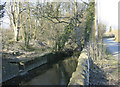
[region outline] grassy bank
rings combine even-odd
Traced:
[[[94,62],[91,58],[91,61],[90,68],[91,66],[90,71],[90,85],[119,85],[119,79],[118,77],[120,74],[118,71],[120,68],[119,69],[120,65],[118,63],[118,59],[112,56],[107,50],[104,50],[104,54],[105,54],[102,58],[95,61]],[[105,49],[105,47],[103,48]]]

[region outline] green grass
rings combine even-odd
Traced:
[[[111,53],[106,50],[105,53],[107,55],[111,55]]]
[[[102,57],[104,58],[100,59],[97,59],[99,60],[95,61],[96,66],[97,66],[102,70],[104,71],[105,75],[107,80],[109,80],[108,83],[108,85],[112,85],[117,83],[118,82],[117,78],[118,80],[118,61],[108,50],[107,52],[106,48],[104,44],[103,51],[104,55]],[[120,64],[119,65],[120,67]]]

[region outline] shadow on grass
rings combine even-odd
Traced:
[[[92,86],[99,85],[108,85],[108,81],[104,71],[102,70],[101,69],[98,65],[95,64],[91,58],[90,59],[90,79],[89,77],[90,81],[90,85],[94,85]]]

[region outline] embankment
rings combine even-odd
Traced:
[[[81,53],[78,59],[78,63],[75,73],[74,71],[71,78],[70,79],[70,83],[69,81],[68,87],[72,85],[88,85],[89,81],[89,63],[87,50],[88,49],[84,48]]]
[[[16,59],[11,60],[3,59],[3,62],[4,66],[2,72],[2,82],[4,82],[13,78],[17,76],[26,74],[27,72],[31,70],[44,64],[48,64],[52,63],[51,64],[55,63],[60,60],[62,60],[67,57],[69,57],[73,55],[73,52],[71,51],[69,52],[62,52],[48,53],[44,53],[43,55],[36,57],[28,59],[26,57],[26,60],[14,60]]]

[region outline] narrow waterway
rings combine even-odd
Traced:
[[[65,58],[64,60],[61,60],[53,64],[46,64],[36,68],[30,71],[26,74],[24,76],[20,76],[11,80],[8,81],[4,84],[7,85],[23,85],[21,86],[26,85],[67,85],[71,76],[73,75],[71,74],[75,71],[77,64],[77,57],[73,56],[69,58]]]

